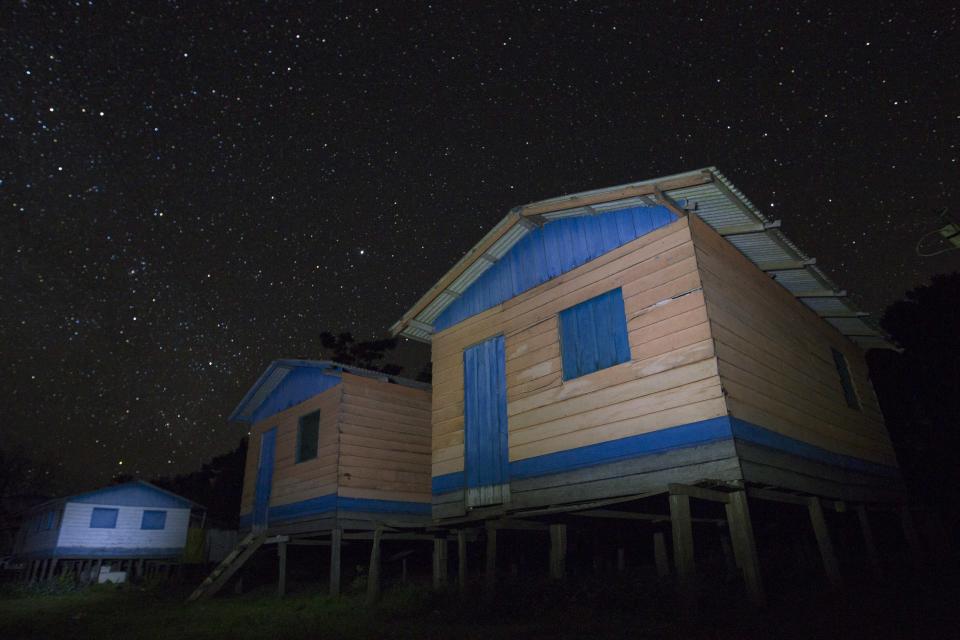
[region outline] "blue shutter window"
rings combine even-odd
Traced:
[[[92,512],[90,524],[90,528],[116,528],[118,509],[114,508],[103,508],[95,507]]]
[[[141,525],[141,530],[160,530],[165,529],[166,511],[158,510],[144,510]]]
[[[564,310],[559,315],[561,351],[564,380],[569,380],[628,361],[630,357],[630,348],[627,335],[627,325],[622,290],[618,288]]]

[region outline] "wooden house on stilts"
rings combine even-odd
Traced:
[[[430,523],[430,386],[421,382],[328,361],[281,360],[273,361],[231,414],[230,420],[251,425],[240,514],[240,527],[247,537],[194,593],[192,600],[217,592],[257,549],[265,543],[277,543],[280,561],[280,592],[284,591],[287,545],[330,545],[330,592],[340,593],[340,550],[343,539],[378,539],[386,531],[424,527]]]
[[[863,349],[886,343],[821,270],[715,168],[707,169],[538,202],[513,209],[394,325],[393,333],[432,344],[432,512],[435,525],[453,528],[487,527],[488,573],[496,568],[496,530],[521,521],[550,530],[552,574],[562,575],[568,515],[643,518],[631,505],[650,496],[668,496],[674,564],[681,579],[694,571],[690,498],[722,503],[735,557],[753,601],[763,601],[763,592],[748,504],[755,500],[773,500],[806,508],[829,577],[840,580],[823,508],[858,510],[868,546],[872,545],[866,506],[903,504],[905,497],[894,452],[869,379]],[[909,511],[902,509],[905,527],[911,527]]]

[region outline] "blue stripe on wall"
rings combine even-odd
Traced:
[[[484,273],[434,320],[435,331],[443,330],[581,265],[658,228],[674,222],[677,218],[664,206],[650,207],[634,207],[592,216],[575,217],[556,220],[530,232]]]
[[[885,477],[900,477],[897,468],[835,453],[771,431],[744,421],[725,416],[607,442],[516,461],[510,464],[510,476],[516,479],[530,478],[568,471],[590,466],[609,463],[732,438],[774,449],[817,462],[867,474]],[[435,496],[463,489],[463,472],[456,472],[432,478],[432,491]]]
[[[274,525],[289,520],[338,511],[396,514],[430,515],[431,505],[427,503],[339,497],[335,494],[329,494],[289,504],[273,506],[269,507],[269,525]],[[249,529],[252,523],[252,513],[240,515],[240,528]]]
[[[818,462],[868,474],[889,477],[899,477],[899,472],[897,468],[872,462],[858,458],[829,451],[808,443],[785,436],[764,428],[735,418],[731,418],[732,428],[735,438],[754,444],[782,451]]]

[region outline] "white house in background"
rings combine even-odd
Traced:
[[[133,481],[68,497],[56,499],[36,506],[26,514],[15,544],[14,555],[28,562],[31,578],[37,571],[37,577],[52,575],[57,560],[176,560],[183,555],[192,511],[204,509],[187,499],[143,481]]]

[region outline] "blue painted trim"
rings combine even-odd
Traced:
[[[728,417],[724,416],[689,424],[660,430],[648,433],[525,459],[511,463],[511,476],[517,479],[528,478],[568,471],[599,464],[605,464],[679,448],[689,447],[732,438]]]
[[[253,517],[256,525],[260,528],[267,527],[269,520],[269,504],[272,488],[275,457],[275,443],[277,431],[277,427],[272,427],[261,434],[255,488]]]
[[[176,558],[183,554],[184,547],[166,548],[139,548],[79,547],[58,547],[53,549],[49,548],[25,553],[18,556],[18,558],[29,559],[48,558],[52,557],[61,558],[109,558],[113,559],[130,558]]]
[[[833,452],[799,440],[794,439],[742,420],[731,418],[732,430],[735,438],[754,444],[781,451],[817,462],[867,474],[888,477],[900,477],[898,468],[872,462],[859,458]]]
[[[465,474],[467,483],[470,488],[501,485],[509,482],[506,385],[504,336],[499,335],[464,350],[464,398]]]
[[[897,468],[833,452],[774,432],[768,429],[737,419],[725,416],[669,428],[653,432],[512,462],[510,466],[511,477],[517,479],[530,478],[564,472],[595,465],[606,464],[682,448],[728,439],[738,440],[780,451],[816,462],[869,475],[897,478],[901,475]],[[440,495],[465,488],[463,472],[456,472],[432,478],[432,495]]]
[[[558,315],[563,377],[565,381],[575,378],[628,361],[631,357],[625,311],[621,288],[616,288],[560,311]]]
[[[434,320],[434,331],[441,331],[588,262],[658,228],[668,225],[678,219],[665,206],[631,207],[592,216],[581,216],[558,219],[527,233],[504,255],[491,266]]]
[[[431,481],[432,495],[438,495],[454,491],[464,489],[465,475],[463,471],[459,471],[438,476],[433,477]]]
[[[431,512],[431,504],[424,502],[394,501],[340,497],[335,494],[328,494],[306,500],[287,504],[273,506],[269,507],[269,524],[273,525],[289,520],[297,519],[339,511],[396,514],[408,514],[429,516]],[[252,513],[240,514],[240,529],[249,529],[252,523]]]

